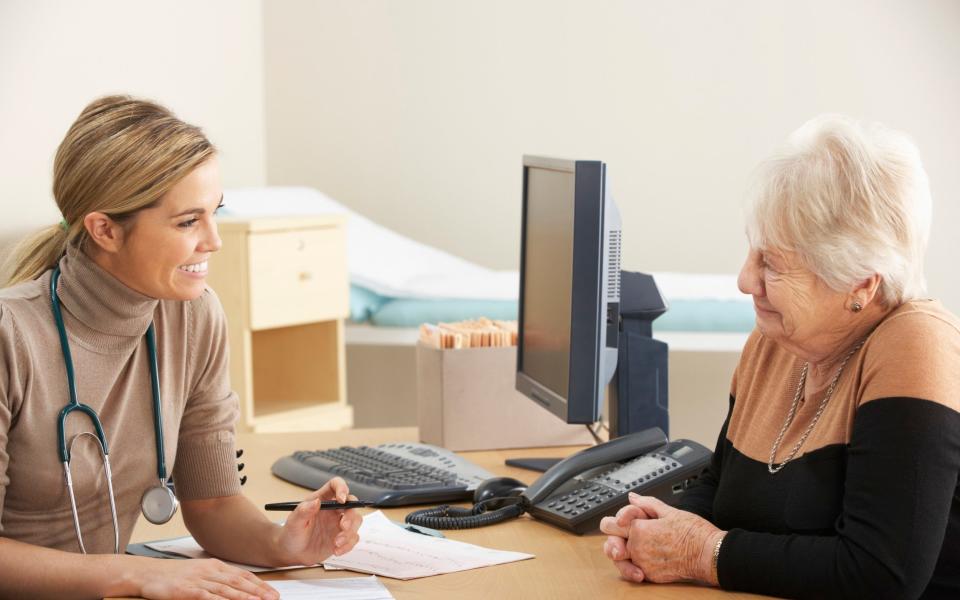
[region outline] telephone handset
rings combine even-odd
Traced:
[[[527,489],[513,485],[521,483],[507,478],[490,481],[510,491],[498,497],[483,499],[483,492],[488,486],[481,484],[474,499],[479,502],[471,510],[447,506],[417,511],[406,516],[406,522],[437,529],[457,529],[477,527],[501,522],[528,512],[531,516],[580,534],[596,529],[602,516],[614,514],[627,503],[627,493],[632,491],[645,495],[653,495],[670,504],[708,468],[712,452],[696,442],[685,440],[669,442],[661,430],[653,428],[624,436],[583,450],[557,463]]]

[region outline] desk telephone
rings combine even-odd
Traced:
[[[553,466],[529,487],[511,478],[493,478],[479,485],[474,495],[475,506],[471,509],[444,506],[414,512],[407,516],[407,522],[437,529],[456,529],[477,527],[500,522],[519,516],[525,512],[536,518],[579,534],[595,530],[603,516],[611,515],[627,503],[628,491],[657,497],[668,503],[674,503],[689,485],[708,468],[712,454],[707,448],[688,439],[669,442],[661,430],[653,428],[620,437],[576,453]]]

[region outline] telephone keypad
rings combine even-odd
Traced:
[[[579,487],[551,500],[546,506],[549,511],[570,516],[574,516],[600,506],[662,475],[674,468],[679,467],[678,463],[658,454],[650,454],[638,458],[600,474],[589,480],[583,481]]]

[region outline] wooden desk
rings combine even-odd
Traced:
[[[406,581],[380,578],[384,584],[398,600],[411,599],[487,598],[506,599],[634,599],[761,598],[750,594],[730,593],[710,588],[683,584],[633,584],[620,579],[617,571],[600,549],[605,537],[600,532],[578,536],[524,516],[516,520],[480,529],[445,532],[449,538],[498,549],[532,553],[535,559],[480,569]],[[260,507],[266,502],[295,500],[307,494],[305,490],[273,477],[268,469],[276,458],[299,449],[318,449],[343,445],[377,444],[393,441],[416,441],[417,428],[394,428],[312,433],[264,434],[239,434],[239,447],[244,449],[243,461],[248,480],[244,488],[248,497]],[[566,456],[575,449],[553,449],[470,452],[463,455],[489,471],[532,482],[536,474],[503,465],[505,457]],[[133,534],[133,541],[144,541],[187,534],[179,515],[166,525],[156,526],[141,519]],[[325,572],[322,567],[262,574],[265,580],[360,576],[349,572]],[[400,522],[412,508],[397,508],[384,511],[389,518]]]

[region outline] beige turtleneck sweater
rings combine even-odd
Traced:
[[[237,396],[230,390],[225,316],[215,294],[209,289],[196,301],[157,301],[130,289],[75,249],[60,261],[62,273],[57,287],[74,362],[78,400],[98,411],[107,439],[117,505],[121,551],[126,546],[139,513],[142,492],[158,483],[150,371],[145,333],[152,319],[156,329],[167,472],[173,475],[179,500],[233,495],[241,492],[235,459],[235,423],[238,413]],[[37,279],[0,291],[0,536],[60,550],[79,551],[57,443],[57,415],[69,401],[66,372],[49,298],[50,271]],[[113,534],[108,497],[100,456],[90,436],[81,436],[73,447],[71,468],[84,542],[89,553],[112,553]],[[75,410],[66,422],[67,443],[80,431],[93,431],[89,418]]]

